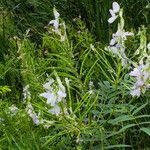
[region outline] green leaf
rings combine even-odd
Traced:
[[[135,115],[137,113],[142,109],[149,103],[147,101],[146,103],[139,107],[135,110],[133,111],[132,115]]]
[[[109,121],[107,122],[114,125],[115,125],[119,123],[124,121],[133,120],[135,118],[133,116],[129,115],[123,115],[121,116],[120,116],[116,118]]]
[[[141,131],[143,131],[150,136],[150,128],[140,128]]]

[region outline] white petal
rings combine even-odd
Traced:
[[[140,87],[144,85],[144,81],[143,81],[140,79],[139,78],[135,84],[136,87]]]
[[[133,68],[135,69],[128,74],[131,76],[136,76],[134,77],[138,76],[137,77],[141,76],[141,71],[136,68]]]
[[[110,42],[110,45],[113,46],[116,42],[115,38],[114,40],[113,38]]]
[[[57,105],[56,105],[48,111],[50,112],[48,113],[54,114],[58,116],[61,110],[59,106]]]
[[[131,32],[125,32],[124,35],[127,36],[132,36],[135,35]]]
[[[52,24],[54,24],[55,20],[51,20],[48,24],[48,26]]]
[[[110,47],[110,49],[113,53],[118,54],[119,54],[118,49],[114,46],[112,47]]]
[[[57,20],[54,22],[54,26],[55,30],[58,30],[59,26],[59,22]]]
[[[48,26],[52,24],[53,24],[53,25],[56,31],[57,29],[58,31],[59,25],[59,24],[58,20],[51,20],[48,24]]]
[[[16,106],[12,105],[13,106],[8,107],[11,112],[13,113],[19,110],[18,109]]]
[[[54,80],[55,79],[49,79],[49,82],[48,82],[44,84],[43,83],[43,87],[47,90],[52,91],[51,85],[53,84]]]
[[[119,4],[117,2],[113,2],[112,6],[113,4],[113,10],[115,13],[119,12],[120,8]]]
[[[47,99],[51,96],[51,93],[48,93],[44,92],[46,93],[42,93],[39,95]]]
[[[140,96],[140,88],[136,88],[138,89],[131,90],[130,93],[132,96]]]
[[[112,17],[116,16],[115,15],[115,12],[111,9],[109,9],[109,11]]]
[[[59,97],[64,98],[66,97],[66,93],[60,90],[57,92],[57,93]]]
[[[118,30],[117,31],[114,35],[113,33],[113,37],[117,37],[122,36],[122,31]]]
[[[51,106],[55,106],[55,105],[57,102],[57,98],[55,94],[53,93],[51,93],[49,98],[47,100],[47,104],[50,104]]]
[[[109,17],[108,21],[110,24],[114,22],[117,18],[119,16],[114,16],[110,18]]]

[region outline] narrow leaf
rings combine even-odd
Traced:
[[[150,128],[142,128],[139,130],[143,131],[150,136]]]

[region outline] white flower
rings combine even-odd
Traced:
[[[66,96],[66,93],[64,91],[60,90],[58,90],[58,93],[57,91],[59,101],[58,101],[59,103],[62,99],[63,98],[67,97]]]
[[[134,77],[141,76],[142,73],[140,72],[142,71],[137,68],[133,68],[135,69],[128,74],[131,76],[136,76]]]
[[[57,32],[59,27],[59,22],[56,20],[51,20],[48,25],[54,24],[53,25],[55,30],[52,30],[56,32]]]
[[[46,94],[46,92],[39,95],[47,99],[47,104],[50,104],[51,106],[55,106],[55,105],[57,102],[57,97],[55,93],[51,93],[47,92]]]
[[[109,47],[111,51],[115,54],[120,55],[117,47],[113,46],[112,46],[110,47]]]
[[[138,96],[139,98],[140,94],[140,88],[136,88],[138,89],[131,90],[130,93],[133,97],[136,96]]]
[[[53,24],[54,27],[53,32],[59,33],[57,32],[59,32],[58,28],[59,30],[59,17],[60,15],[57,11],[55,7],[54,7],[53,11],[55,19],[56,20],[51,20],[48,24],[48,26],[52,24]]]
[[[9,107],[8,108],[11,114],[9,115],[13,116],[17,114],[18,110],[18,108],[14,105],[13,105]]]
[[[23,89],[23,102],[26,102],[27,99],[31,99],[31,95],[29,91],[29,85],[26,85]]]
[[[51,85],[53,84],[54,80],[55,79],[49,79],[49,81],[47,83],[43,84],[43,86],[46,90],[50,90],[51,91],[52,90]]]
[[[145,64],[143,64],[143,60],[140,60],[139,64],[140,65],[135,68],[134,69],[134,70],[129,73],[129,75],[135,77],[136,79],[136,81],[133,88],[131,90],[131,95],[134,96],[140,96],[141,91],[143,94],[146,92],[146,88],[149,88],[149,83],[150,73],[148,69],[149,69],[149,65],[148,59],[147,58],[146,63],[148,63],[148,64],[143,65]]]
[[[11,112],[16,113],[14,112],[18,111],[18,108],[16,106],[12,105],[13,106],[8,107]]]
[[[140,78],[138,78],[136,83],[135,84],[136,87],[140,87],[144,85],[145,82]]]
[[[117,41],[118,43],[121,38],[123,42],[125,40],[127,39],[127,36],[131,36],[135,35],[131,32],[126,32],[118,30],[115,34],[112,35],[113,38],[112,39],[110,42],[110,45],[113,45],[117,43]]]
[[[115,13],[113,17],[112,15],[112,17],[108,19],[108,22],[111,24],[112,23],[117,19],[118,15],[116,17]]]
[[[111,15],[111,16],[108,20],[109,23],[113,23],[118,17],[119,16],[115,14],[118,13],[120,9],[120,7],[118,3],[117,2],[113,2],[112,7],[113,8],[109,10],[109,11]]]
[[[131,32],[125,32],[124,35],[127,36],[132,36],[135,35]]]
[[[109,48],[114,54],[118,55],[118,56],[122,61],[122,66],[126,66],[128,62],[128,59],[125,53],[125,47],[124,42],[127,38],[127,36],[130,36],[134,34],[130,32],[125,32],[124,30],[118,29],[117,32],[112,35],[112,39],[111,39]]]
[[[32,103],[28,103],[26,109],[27,113],[32,119],[35,125],[36,123],[37,125],[40,124],[39,116],[36,114],[31,104]]]
[[[147,84],[147,88],[150,88],[150,84]]]
[[[56,77],[57,83],[53,80],[55,79],[50,79],[49,82],[45,83],[43,86],[46,91],[46,92],[40,94],[40,96],[41,96],[47,99],[47,104],[49,104],[54,107],[48,111],[50,112],[50,113],[58,115],[61,109],[58,105],[58,103],[62,101],[63,102],[65,101],[66,93],[65,87],[63,85],[60,79],[57,75],[56,73]],[[69,83],[69,80],[65,79],[67,83],[68,81]]]
[[[117,13],[117,11],[118,13],[120,9],[120,5],[116,2],[113,2],[112,7],[113,5],[113,12]]]
[[[59,106],[57,105],[56,104],[53,108],[49,109],[49,111],[48,112],[52,114],[55,114],[57,117],[59,115],[61,110]]]
[[[116,42],[115,38],[114,37],[112,40],[111,38],[110,45],[113,46]]]

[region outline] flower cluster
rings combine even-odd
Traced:
[[[23,89],[23,103],[25,103],[27,99],[31,99],[31,95],[29,91],[29,85],[26,85]]]
[[[38,124],[36,125],[41,124],[39,117],[40,116],[35,113],[37,112],[35,112],[33,107],[29,101],[27,104],[26,110],[27,114],[31,117],[35,125],[36,124]]]
[[[49,113],[54,114],[58,116],[60,114],[61,110],[60,105],[59,107],[59,102],[63,101],[64,102],[66,96],[65,87],[63,86],[61,81],[59,77],[56,77],[57,83],[57,85],[54,80],[55,79],[49,79],[49,81],[47,83],[43,84],[43,88],[44,88],[46,92],[40,94],[40,96],[41,96],[47,99],[47,102],[46,103],[51,105],[52,107],[53,108],[49,109]]]
[[[52,31],[58,33],[59,31],[59,19],[60,15],[57,11],[55,7],[54,6],[53,11],[55,19],[56,20],[51,20],[48,24],[48,26],[52,24],[53,24],[54,28]]]
[[[54,34],[55,33],[60,36],[60,41],[62,41],[62,42],[66,40],[67,39],[66,30],[66,26],[64,22],[60,23],[60,15],[57,11],[55,7],[54,6],[53,11],[55,19],[50,21],[48,24],[48,26],[53,25],[53,29],[51,30]],[[63,26],[63,33],[61,27],[61,26]]]
[[[34,123],[34,124],[39,125],[43,125],[45,129],[46,128],[49,128],[54,122],[55,121],[50,121],[42,118],[40,113],[37,114],[34,110],[34,109],[31,103],[29,101],[27,104],[26,111],[27,113],[31,118]]]
[[[150,56],[147,56],[145,63],[144,65],[143,60],[143,59],[139,62],[139,66],[138,66],[133,69],[134,70],[130,72],[130,76],[132,76],[136,78],[136,81],[130,92],[131,95],[134,96],[138,96],[138,98],[141,94],[142,93],[144,94],[146,90],[146,89],[150,88]]]
[[[12,113],[9,115],[14,116],[19,112],[17,111],[20,109],[17,109],[19,108],[14,105],[13,105],[9,107],[8,106],[9,112],[10,113]]]
[[[113,9],[111,9],[109,10],[111,14],[111,18],[108,19],[109,24],[110,23],[113,23],[116,19],[116,18],[120,17],[120,22],[118,24],[118,29],[116,33],[112,34],[112,38],[110,42],[110,46],[107,46],[109,47],[105,49],[110,51],[114,54],[113,56],[117,55],[121,60],[122,62],[122,66],[126,66],[128,62],[128,59],[125,53],[125,40],[127,40],[127,36],[131,36],[134,34],[130,32],[125,32],[124,27],[124,20],[122,14],[123,16],[123,10],[121,9],[120,8],[119,4],[117,2],[113,2]],[[115,14],[118,13],[118,15]]]

